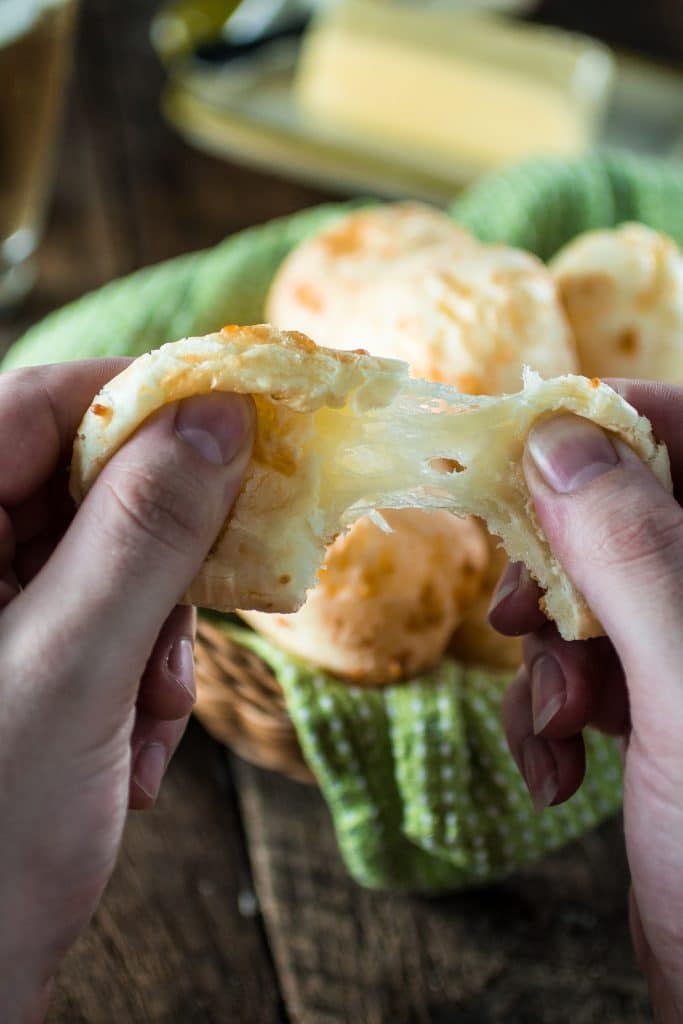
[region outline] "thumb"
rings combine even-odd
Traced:
[[[669,667],[668,677],[675,681],[669,666],[679,665],[683,649],[683,510],[628,445],[609,436],[589,421],[570,415],[562,415],[538,423],[529,435],[523,467],[539,521],[556,556],[603,625],[618,652],[627,674],[638,671],[650,678],[658,665]],[[683,697],[676,693],[679,704]]]
[[[58,652],[60,665],[70,670],[59,674],[75,681],[96,673],[100,680],[109,679],[122,697],[121,680],[129,680],[124,699],[130,699],[163,622],[195,576],[238,494],[251,453],[254,417],[252,401],[238,395],[212,394],[169,405],[147,421],[104,467],[52,557],[22,595],[5,610],[32,631],[31,648],[42,635],[41,650]]]

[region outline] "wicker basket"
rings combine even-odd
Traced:
[[[247,760],[261,767],[280,772],[298,781],[316,785],[315,777],[305,763],[294,728],[287,711],[282,689],[270,670],[257,655],[235,643],[221,631],[206,621],[199,620],[196,649],[197,699],[195,712],[202,723],[213,736],[230,747]]]

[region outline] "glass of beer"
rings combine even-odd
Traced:
[[[41,236],[53,177],[56,139],[61,120],[66,80],[71,56],[77,0],[0,0],[0,311],[9,309],[25,296],[34,281],[33,256]]]

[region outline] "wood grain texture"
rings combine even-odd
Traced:
[[[232,1021],[248,1024],[279,1024],[286,1020],[255,900],[234,791],[224,753],[195,723],[188,732],[172,765],[155,811],[130,815],[116,872],[91,926],[69,954],[57,978],[48,1022],[76,1024],[112,1024],[116,1022],[176,1022],[186,1024]]]
[[[646,990],[631,951],[626,916],[627,871],[619,822],[612,823],[505,883],[435,899],[365,891],[348,878],[337,851],[327,810],[318,792],[233,759],[257,890],[290,1018],[297,1024],[451,1024],[547,1022],[551,1024],[638,1024],[650,1020]]]
[[[137,1024],[141,1022],[239,1022],[265,1024],[286,1020],[265,936],[254,901],[240,818],[225,757],[200,728],[195,727],[176,757],[156,811],[130,817],[118,868],[93,924],[65,961],[56,983],[49,1019],[54,1024]],[[140,266],[216,242],[240,228],[321,201],[321,194],[289,182],[261,177],[204,156],[186,147],[165,125],[157,109],[162,74],[148,40],[148,24],[157,3],[152,0],[121,4],[113,0],[88,0],[82,6],[76,59],[49,220],[39,255],[39,282],[22,309],[0,323],[0,353],[31,324],[54,308]]]
[[[171,1024],[304,1022],[308,1024],[564,1024],[634,1024],[650,1020],[644,986],[631,954],[626,917],[627,875],[619,824],[610,825],[505,884],[470,893],[430,900],[363,891],[349,880],[339,859],[329,817],[319,793],[233,760],[232,764],[196,725],[179,749],[156,811],[129,820],[117,873],[90,928],[70,954],[57,979],[49,1024]],[[116,276],[184,251],[213,244],[230,233],[331,197],[301,185],[215,160],[191,150],[168,129],[157,112],[162,75],[148,41],[148,26],[157,0],[83,0],[75,69],[50,218],[39,256],[40,281],[24,308],[0,324],[0,350],[47,312]],[[252,869],[263,918],[249,878]]]

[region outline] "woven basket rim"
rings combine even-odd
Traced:
[[[198,621],[196,651],[197,699],[194,712],[212,736],[229,746],[247,760],[261,767],[278,771],[298,781],[316,785],[315,776],[304,759],[293,723],[288,713],[283,690],[273,672],[257,654],[242,645],[218,626],[200,616]]]

